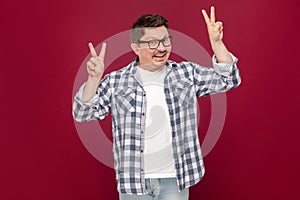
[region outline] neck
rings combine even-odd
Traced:
[[[160,66],[156,66],[152,64],[143,64],[141,65],[139,61],[137,64],[137,66],[147,71],[153,72],[158,70],[162,68],[164,65]]]

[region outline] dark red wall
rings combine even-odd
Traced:
[[[0,199],[11,200],[23,199],[38,200],[82,200],[117,199],[114,171],[97,160],[87,151],[78,136],[71,113],[72,93],[75,78],[80,65],[89,53],[87,44],[90,40],[97,44],[117,33],[127,30],[135,19],[143,13],[159,13],[169,19],[170,27],[189,36],[201,44],[211,54],[205,25],[201,13],[202,8],[208,9],[211,4],[215,5],[218,19],[224,21],[224,40],[228,47],[239,59],[239,66],[242,77],[242,84],[238,89],[227,93],[227,113],[225,125],[219,141],[209,155],[205,156],[206,174],[202,182],[191,188],[190,199],[223,200],[259,199],[266,200],[299,199],[300,162],[299,157],[299,105],[300,99],[299,68],[299,13],[300,3],[296,0],[172,0],[154,0],[102,1],[98,0],[18,1],[0,0],[0,43],[1,125],[0,154],[1,158],[0,171]],[[202,127],[205,133],[210,117],[210,103],[207,97],[200,100]],[[129,62],[131,58],[122,57],[114,63],[117,64]]]

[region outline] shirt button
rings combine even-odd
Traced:
[[[145,92],[143,95],[144,96],[146,96]]]
[[[142,113],[143,117],[145,114],[146,113]]]

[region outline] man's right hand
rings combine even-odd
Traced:
[[[83,90],[82,99],[84,103],[89,101],[96,93],[98,86],[104,71],[104,59],[106,48],[106,43],[102,43],[102,47],[99,55],[97,55],[92,43],[88,44],[90,50],[91,56],[92,56],[88,62],[87,63],[87,69],[89,76],[87,81]]]
[[[91,57],[87,63],[87,69],[89,76],[89,78],[96,78],[100,79],[102,77],[104,70],[104,58],[106,50],[106,43],[103,43],[102,46],[101,50],[99,55],[97,55],[97,54],[92,43],[90,42],[88,45],[90,50],[91,56]]]

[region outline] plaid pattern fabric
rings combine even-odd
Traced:
[[[141,195],[146,193],[144,173],[144,163],[143,159],[145,122],[146,118],[146,95],[141,84],[136,74],[136,60],[127,66],[104,77],[99,85],[97,93],[88,103],[83,104],[81,98],[84,84],[74,98],[73,109],[73,116],[78,121],[101,120],[111,112],[112,116],[113,150],[114,154],[114,165],[119,192],[124,193]],[[240,84],[240,79],[239,72],[236,66],[237,58],[231,55],[234,61],[232,65],[228,64],[217,64],[214,56],[213,59],[213,68],[209,68],[201,66],[195,63],[187,62],[178,63],[171,61],[167,61],[167,73],[164,83],[164,89],[172,127],[172,140],[173,156],[175,165],[177,182],[179,191],[195,184],[200,181],[204,174],[204,166],[199,143],[197,128],[197,98],[206,95],[227,91],[236,87]]]

